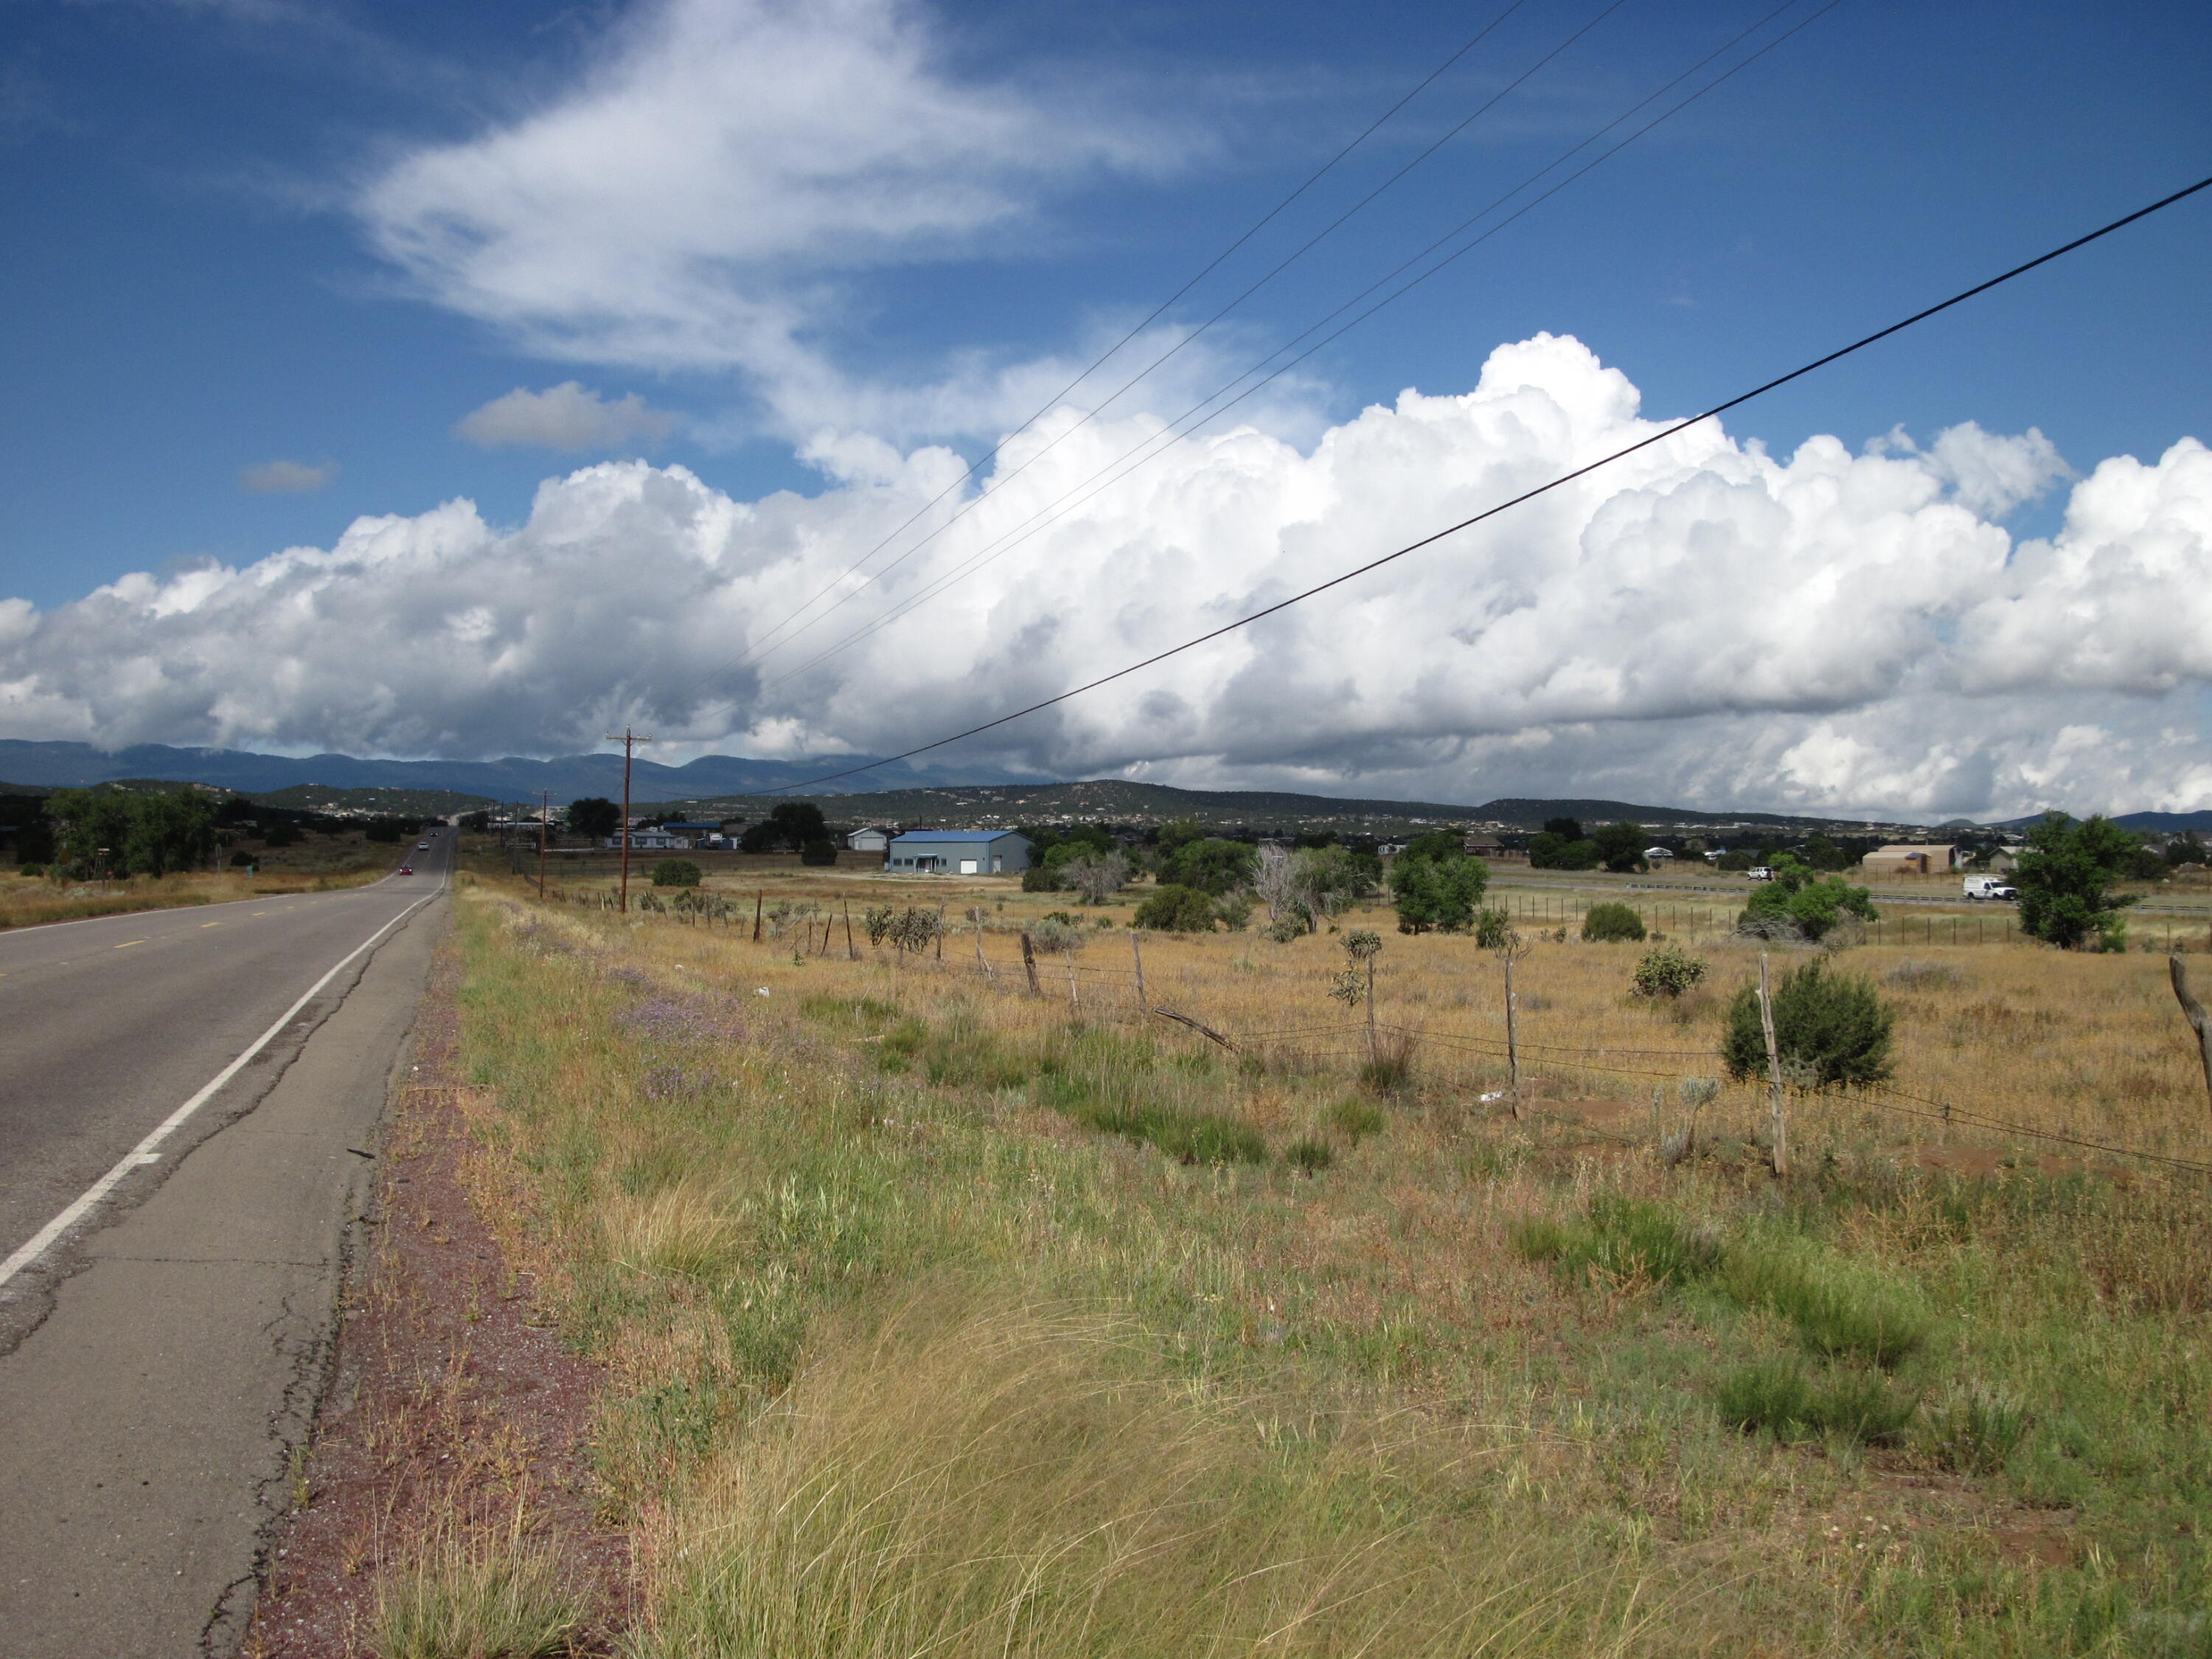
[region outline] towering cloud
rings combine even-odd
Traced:
[[[1542,336],[1494,352],[1473,392],[1370,408],[1304,450],[1251,429],[1184,445],[1087,501],[1069,495],[1158,428],[1149,417],[1094,423],[1044,450],[1074,419],[1058,415],[1012,442],[987,486],[897,528],[961,471],[949,452],[847,442],[816,455],[839,473],[822,495],[734,501],[684,468],[606,463],[544,483],[526,524],[495,531],[466,503],[356,523],[332,549],[289,549],[248,567],[131,577],[50,613],[0,605],[0,732],[453,755],[568,750],[627,718],[699,745],[763,753],[895,750],[1059,690],[1376,556],[1650,432],[1631,382],[1571,339]],[[1291,784],[1460,798],[1551,788],[1765,805],[1987,812],[2063,805],[2212,805],[2197,711],[2212,667],[2212,453],[2185,439],[2156,460],[2108,459],[2076,483],[2057,535],[2019,544],[1990,516],[2054,483],[2065,468],[2046,441],[1956,428],[1921,448],[1893,437],[1860,453],[1820,436],[1779,460],[1708,423],[1283,615],[1001,732],[967,752],[1070,775],[1125,769],[1162,781]],[[901,605],[921,608],[837,653],[821,653]],[[881,542],[869,570],[914,550],[872,586],[846,573]]]

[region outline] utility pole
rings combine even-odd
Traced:
[[[541,792],[541,804],[540,831],[538,842],[538,875],[537,883],[539,898],[543,899],[545,895],[545,869],[548,824],[550,817],[550,791]]]
[[[621,826],[619,910],[626,915],[630,849],[631,764],[635,744],[655,742],[652,736],[635,733],[627,726],[621,735],[610,734],[603,740],[623,743],[624,746],[624,776]]]

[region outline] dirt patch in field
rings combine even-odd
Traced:
[[[416,1025],[413,1068],[386,1115],[368,1247],[346,1294],[333,1385],[319,1416],[312,1453],[295,1476],[295,1509],[272,1546],[245,1653],[252,1659],[353,1659],[369,1653],[380,1578],[407,1571],[433,1539],[513,1538],[555,1552],[593,1609],[573,1650],[602,1654],[629,1613],[629,1538],[592,1523],[599,1492],[591,1466],[589,1435],[600,1371],[568,1350],[540,1306],[530,1274],[515,1267],[471,1200],[485,1177],[465,1121],[471,1101],[456,1069],[458,965],[449,949],[441,960]]]

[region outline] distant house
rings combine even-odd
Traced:
[[[629,832],[629,843],[632,851],[664,851],[689,850],[693,843],[689,838],[672,834],[665,829],[634,829]],[[619,835],[605,838],[605,845],[610,848],[619,848],[623,842]]]
[[[913,830],[889,841],[885,868],[895,872],[979,874],[1012,874],[1028,868],[1031,848],[1026,839],[1012,830]]]
[[[1869,875],[1923,875],[1948,873],[1963,863],[1962,849],[1955,846],[1903,843],[1881,847],[1866,854],[1861,861],[1861,872]]]
[[[1385,841],[1377,844],[1377,855],[1383,857],[1395,857],[1404,853],[1408,843],[1403,841]]]
[[[894,833],[886,828],[871,826],[854,830],[845,837],[845,845],[850,850],[866,853],[885,853]]]
[[[1494,860],[1504,852],[1504,843],[1498,836],[1480,831],[1469,831],[1463,837],[1462,850],[1466,854]]]

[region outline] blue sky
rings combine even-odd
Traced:
[[[332,548],[360,515],[417,515],[465,497],[494,534],[527,527],[541,483],[599,460],[640,456],[734,502],[852,490],[855,440],[982,453],[1060,368],[1134,321],[1504,6],[1313,6],[574,5],[9,0],[0,56],[0,153],[14,251],[0,269],[11,420],[0,460],[0,591],[51,617],[125,573],[248,567],[287,546]],[[2195,7],[1798,3],[1740,52],[1813,18],[1768,54],[1238,411],[1296,451],[1401,390],[1467,394],[1498,346],[1568,334],[1639,388],[1647,416],[1686,412],[2212,171],[2212,34]],[[1966,421],[1993,435],[2039,430],[2075,474],[2212,434],[2212,327],[2203,302],[2212,200],[2201,199],[1732,417],[1728,432],[1785,458],[1820,433],[1852,451],[1900,426],[1922,445]],[[1186,326],[1592,19],[1589,32],[1113,412],[1171,414],[1775,8],[1529,1],[1163,322]],[[9,735],[232,739],[250,747],[552,744],[560,736],[465,720],[386,732],[325,710],[224,725],[179,671],[131,717],[32,698]],[[1342,742],[1310,765],[1185,736],[1155,757],[1122,739],[1060,759],[1354,786]],[[810,101],[809,66],[872,30],[896,44],[879,130],[834,78]],[[790,118],[688,143],[716,99],[716,61],[670,43],[688,27],[732,46],[731,100],[792,100]],[[577,447],[472,441],[456,424],[503,395],[574,382],[564,428],[550,404],[479,419],[478,437],[563,432]],[[2062,482],[1989,514],[2013,538],[2051,534],[2069,497]],[[683,718],[684,684],[623,690],[606,678],[569,691]],[[562,169],[635,139],[642,159],[568,198]],[[719,744],[699,715],[700,747],[761,745],[793,720],[747,705]],[[560,118],[621,87],[625,114],[561,145]],[[781,31],[775,82],[746,81],[763,29]],[[857,728],[805,737],[869,750],[906,733]],[[2159,672],[2117,695],[2197,696]],[[1844,705],[1820,691],[1774,714],[1813,716]],[[872,184],[838,170],[856,150],[878,157]],[[1449,734],[1418,720],[1392,738],[1430,744]],[[900,178],[898,122],[921,135]]]

